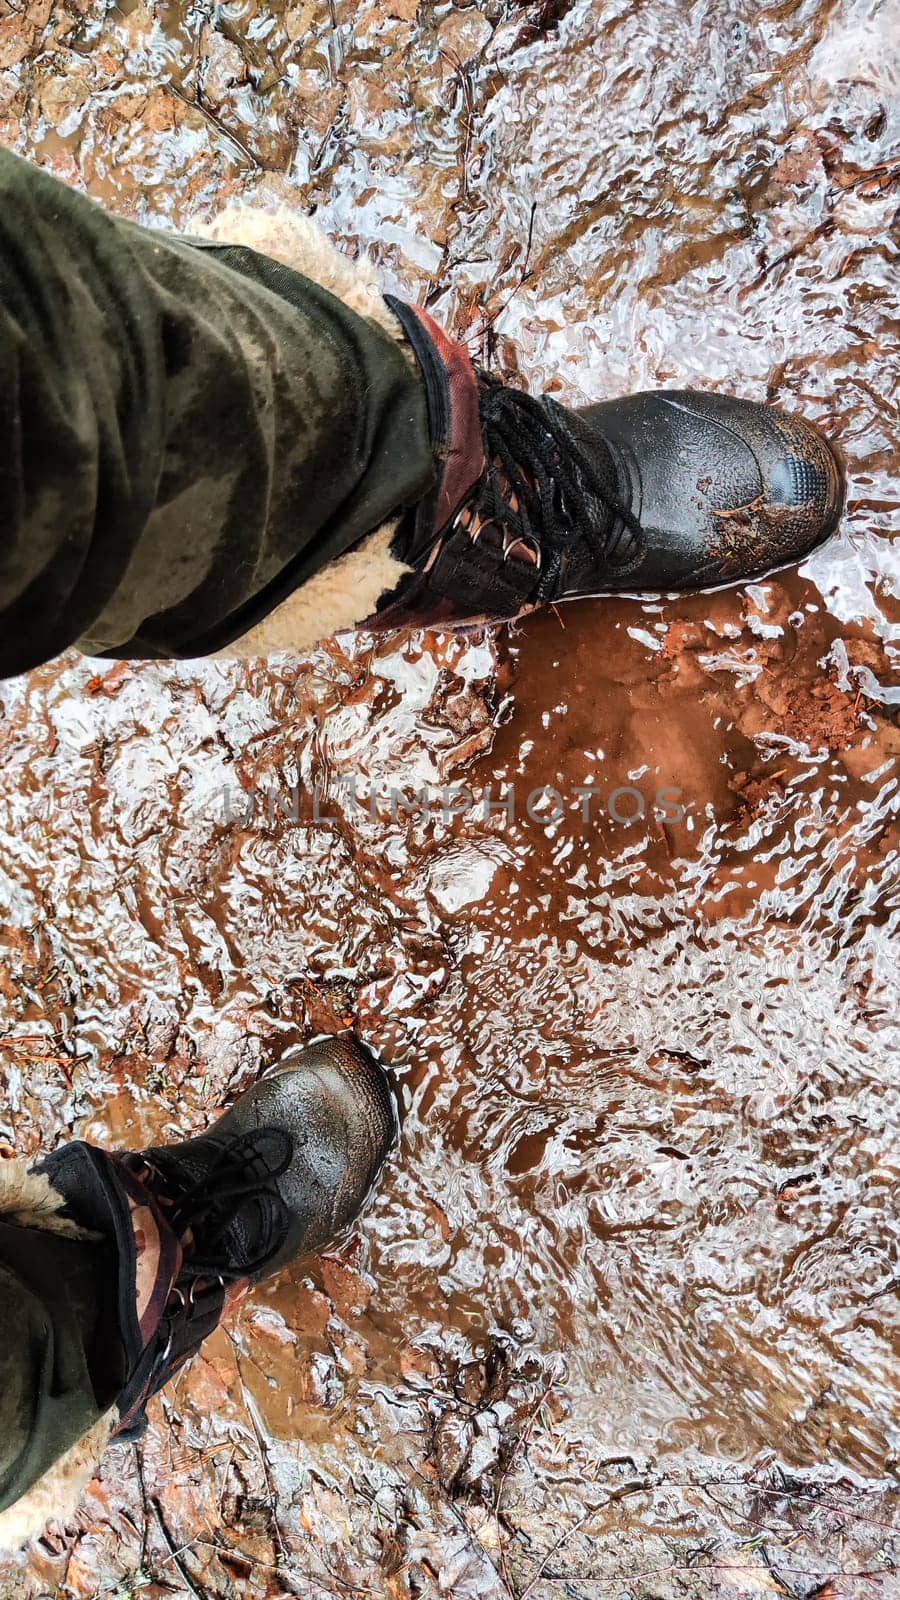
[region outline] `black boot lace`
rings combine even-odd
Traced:
[[[584,541],[599,564],[627,565],[639,550],[641,525],[619,498],[611,461],[608,473],[591,461],[575,440],[566,411],[549,396],[535,397],[508,386],[487,373],[478,372],[486,470],[462,509],[478,508],[481,526],[473,536],[476,540],[491,522],[503,532],[505,557],[519,540],[528,544],[535,559],[534,601],[545,602],[560,597],[567,560],[576,541]]]
[[[117,1437],[137,1438],[146,1426],[146,1403],[217,1326],[229,1286],[264,1270],[285,1242],[291,1217],[276,1184],[293,1160],[293,1142],[286,1130],[265,1126],[231,1136],[210,1135],[190,1142],[189,1153],[177,1147],[151,1149],[132,1159],[132,1171],[150,1190],[183,1249],[182,1265],[155,1333],[120,1397],[121,1424]]]
[[[240,1280],[264,1269],[283,1244],[290,1224],[288,1210],[275,1184],[287,1170],[294,1154],[291,1137],[283,1128],[263,1127],[224,1138],[213,1136],[195,1141],[191,1166],[187,1169],[177,1151],[154,1150],[142,1158],[157,1181],[151,1185],[170,1226],[186,1246],[181,1277],[215,1279],[222,1283]],[[251,1254],[248,1249],[247,1231],[237,1225],[249,1201],[253,1207],[252,1235],[258,1246]],[[192,1178],[199,1159],[203,1175]]]

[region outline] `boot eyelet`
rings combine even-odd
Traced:
[[[172,1323],[168,1330],[165,1344],[161,1353],[155,1360],[153,1366],[155,1372],[159,1373],[164,1371],[171,1354],[174,1336],[174,1326]]]

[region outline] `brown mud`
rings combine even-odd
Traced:
[[[900,16],[895,0],[673,0],[417,6],[415,1],[91,5],[36,0],[0,10],[0,138],[128,215],[185,228],[235,194],[305,205],[346,247],[371,249],[393,286],[420,297],[493,366],[578,401],[666,383],[708,385],[793,406],[830,429],[849,461],[851,505],[839,538],[801,567],[754,586],[675,600],[620,599],[566,605],[503,628],[331,641],[305,657],[242,666],[58,663],[0,689],[0,1056],[3,1151],[27,1154],[71,1135],[130,1144],[195,1128],[281,1051],[319,1031],[352,1024],[396,1069],[404,1109],[402,1144],[359,1230],[337,1253],[303,1263],[254,1298],[157,1403],[144,1442],[112,1449],[76,1520],[1,1567],[3,1596],[529,1596],[773,1594],[825,1599],[900,1593],[894,1495],[900,1459],[896,1401],[898,950],[898,274],[900,183]]]

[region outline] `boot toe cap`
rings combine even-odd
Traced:
[[[684,520],[683,558],[692,546],[697,566],[679,576],[679,586],[746,580],[802,559],[836,530],[844,504],[844,473],[834,448],[812,423],[774,407],[715,394],[693,392],[663,397],[674,418],[669,446],[674,460],[709,463],[696,480],[696,499],[686,492],[680,515]],[[656,498],[677,495],[677,484],[670,480]],[[689,490],[694,489],[694,472],[681,473]]]
[[[214,1132],[223,1135],[275,1129],[288,1135],[289,1163],[275,1181],[288,1221],[285,1239],[265,1267],[271,1273],[298,1255],[329,1246],[355,1220],[368,1198],[396,1136],[398,1121],[393,1094],[387,1074],[367,1049],[351,1036],[334,1036],[290,1053],[252,1085],[215,1126]]]
[[[761,510],[775,559],[783,563],[801,558],[835,531],[842,513],[845,491],[843,470],[834,449],[818,429],[804,419],[770,408],[760,408],[767,425],[760,428],[761,438],[754,449],[763,485]]]
[[[372,1055],[354,1038],[341,1036],[322,1040],[285,1059],[268,1077],[281,1081],[294,1106],[296,1179],[300,1189],[314,1188],[318,1196],[317,1212],[307,1239],[306,1248],[319,1249],[354,1221],[374,1184],[397,1134],[397,1114],[388,1076]]]
[[[844,474],[836,451],[813,424],[776,408],[712,391],[663,389],[586,407],[579,415],[583,425],[601,438],[617,463],[621,499],[640,524],[641,532],[626,563],[580,574],[576,592],[607,590],[679,590],[746,581],[800,560],[835,531],[844,505]]]

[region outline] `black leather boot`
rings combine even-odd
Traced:
[[[392,550],[415,571],[378,606],[386,621],[511,615],[532,604],[592,594],[692,589],[757,578],[774,568],[798,561],[835,531],[843,508],[844,486],[841,465],[829,442],[808,422],[770,407],[702,391],[674,390],[640,394],[571,411],[547,396],[535,398],[473,368],[464,346],[451,342],[423,310],[388,299],[412,345],[426,382],[433,447],[440,471],[436,488],[401,524]]]
[[[204,1135],[178,1144],[151,1148],[129,1158],[129,1168],[149,1186],[171,1228],[185,1246],[185,1260],[191,1275],[212,1274],[258,1282],[304,1252],[318,1250],[331,1242],[358,1216],[393,1140],[397,1122],[387,1075],[354,1039],[335,1036],[290,1055],[251,1086]]]
[[[340,1035],[293,1052],[250,1087],[206,1133],[183,1142],[136,1152],[107,1152],[77,1140],[46,1157],[39,1167],[74,1222],[116,1243],[118,1325],[126,1376],[118,1401],[118,1434],[140,1431],[146,1405],[252,1286],[301,1254],[331,1244],[359,1215],[394,1139],[398,1120],[387,1075],[357,1041]]]

